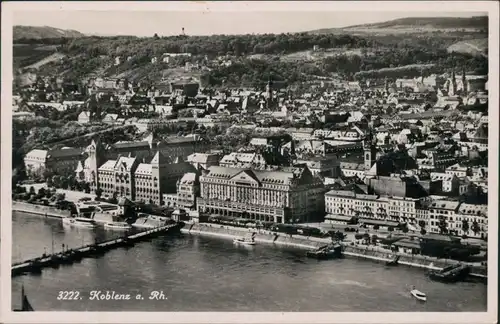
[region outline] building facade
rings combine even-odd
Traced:
[[[197,202],[198,211],[213,214],[217,214],[260,221],[269,221],[280,223],[302,222],[320,218],[324,215],[324,186],[320,179],[313,176],[308,167],[298,167],[284,168],[279,171],[268,171],[233,168],[218,167],[212,166],[200,179],[201,195]]]
[[[368,225],[376,225],[390,227],[394,227],[400,224],[407,224],[416,229],[420,219],[424,214],[425,206],[420,199],[401,197],[360,194],[351,191],[341,190],[333,190],[326,193],[325,198],[325,204],[326,220],[331,223],[354,222],[354,218],[360,223]]]
[[[78,163],[82,158],[83,154],[83,150],[74,148],[61,148],[63,149],[51,150],[43,150],[35,149],[27,153],[24,159],[26,170],[28,176],[39,173],[40,174],[45,171],[49,171],[54,174],[63,175],[72,174],[75,169],[78,165]]]

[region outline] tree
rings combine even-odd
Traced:
[[[40,197],[44,197],[46,194],[46,192],[45,188],[41,187],[38,192],[38,194]]]
[[[469,230],[469,223],[467,219],[463,219],[462,222],[462,230],[464,234],[464,235],[468,234]]]
[[[420,235],[425,235],[426,233],[426,231],[423,227],[420,232],[422,234]]]
[[[103,192],[104,191],[100,188],[98,188],[95,190],[96,200],[100,199]]]
[[[47,177],[46,180],[46,184],[48,188],[52,187],[53,186],[53,182],[52,177]]]
[[[388,229],[389,232],[393,232],[394,230],[395,229],[391,226],[389,226]]]
[[[472,226],[472,228],[471,228],[475,235],[477,235],[480,231],[481,230],[479,224],[476,220],[474,220]]]
[[[448,225],[445,218],[443,217],[441,217],[438,224],[439,229],[441,234],[446,234],[448,232],[447,225]]]
[[[66,190],[67,189],[69,188],[69,182],[67,178],[62,178],[61,184],[61,188]]]
[[[423,220],[419,220],[418,223],[418,224],[423,230],[426,226],[426,222]]]
[[[33,194],[35,194],[35,188],[32,186],[30,186],[29,191],[30,195]]]

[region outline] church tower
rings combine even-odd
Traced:
[[[462,90],[463,96],[467,97],[468,93],[468,86],[466,78],[466,72],[465,67],[463,67],[462,72]]]
[[[99,188],[98,174],[98,170],[101,165],[105,162],[105,150],[102,144],[99,139],[93,139],[91,143],[87,148],[88,157],[86,161],[85,165],[87,176],[86,174],[86,179],[90,184],[91,190],[94,191]]]
[[[266,86],[266,93],[267,99],[266,108],[269,109],[270,109],[273,100],[272,85],[271,77],[269,77],[268,82]]]
[[[377,154],[376,144],[374,140],[372,127],[370,126],[366,134],[363,142],[364,160],[364,169],[365,171],[369,171],[372,167],[376,160],[376,152]]]
[[[453,68],[452,72],[451,83],[451,90],[449,94],[450,95],[456,95],[457,91],[457,86],[455,73],[455,69]]]

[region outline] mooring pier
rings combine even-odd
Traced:
[[[26,260],[12,265],[11,272],[12,277],[29,273],[36,274],[41,273],[43,268],[51,267],[56,268],[64,264],[70,264],[79,261],[84,258],[97,257],[104,254],[111,249],[122,247],[131,247],[136,243],[150,239],[170,232],[174,232],[180,230],[184,225],[184,223],[177,223],[151,229],[109,240],[93,244],[86,245],[75,249],[71,249],[66,251],[47,255],[46,254],[39,257]]]

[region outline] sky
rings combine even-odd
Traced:
[[[186,34],[191,35],[283,33],[306,31],[324,28],[334,28],[369,23],[379,22],[406,17],[468,17],[482,15],[478,12],[391,12],[385,11],[381,12],[367,11],[347,12],[331,11],[301,12],[295,11],[257,12],[232,11],[225,12],[201,11],[84,11],[61,10],[57,11],[13,11],[13,25],[38,26],[49,26],[64,29],[72,29],[90,35],[122,35],[151,36],[156,33],[160,36],[179,35],[184,27]]]

